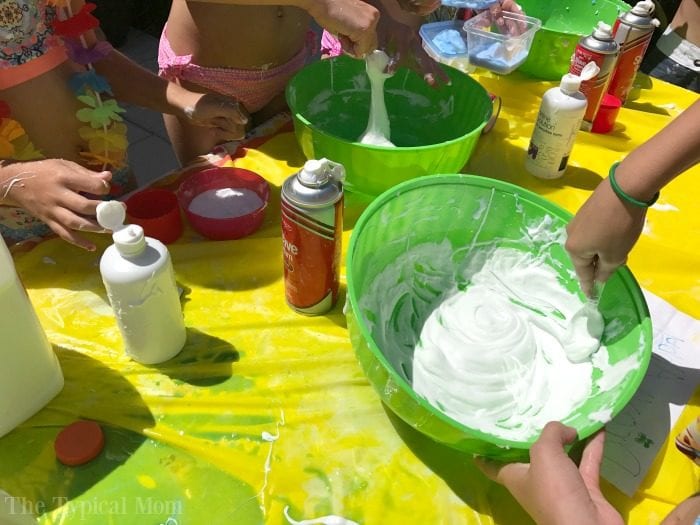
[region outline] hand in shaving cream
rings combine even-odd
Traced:
[[[576,441],[576,430],[557,422],[550,422],[544,428],[539,438],[530,449],[531,464],[519,463],[503,464],[477,459],[476,464],[488,478],[505,486],[522,506],[539,525],[578,524],[623,525],[623,519],[617,511],[604,497],[599,486],[599,472],[602,459],[605,434],[601,432],[591,439],[584,450],[580,465],[576,465],[569,457],[563,447]]]
[[[642,231],[646,212],[645,208],[636,208],[622,202],[614,193],[606,179],[596,189],[590,197],[579,210],[567,227],[568,237],[565,246],[570,256],[584,293],[590,297],[592,293],[594,281],[605,282],[619,266],[625,264],[628,254],[636,243]]]
[[[574,217],[567,228],[568,238],[566,245],[580,280],[582,289],[589,297],[594,280],[605,282],[618,266],[624,264],[629,253],[643,230],[646,208],[630,202],[629,197],[646,203],[667,184],[684,171],[700,162],[700,100],[697,100],[659,132],[634,150],[616,167],[615,176],[618,186],[628,198],[619,197],[613,190],[608,179],[602,181]]]

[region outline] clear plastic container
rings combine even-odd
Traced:
[[[535,33],[541,26],[541,21],[536,18],[509,12],[503,10],[498,18],[490,11],[485,11],[464,22],[464,31],[467,35],[468,51],[470,63],[474,66],[482,67],[499,74],[508,74],[520,66],[527,58]]]
[[[468,50],[467,35],[463,27],[463,22],[460,20],[452,20],[424,24],[419,28],[419,33],[423,41],[423,47],[428,55],[437,61],[466,73],[471,73],[474,69],[470,64]],[[452,38],[457,39],[457,42],[461,41],[463,45],[455,46],[451,44]]]

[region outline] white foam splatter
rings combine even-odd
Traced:
[[[297,521],[291,518],[288,512],[289,508],[287,505],[284,509],[285,516],[289,523],[293,525],[312,525],[316,524],[321,525],[360,525],[356,522],[336,515],[330,515],[312,519]]]

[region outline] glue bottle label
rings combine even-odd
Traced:
[[[532,137],[528,147],[527,158],[528,169],[534,174],[542,178],[556,178],[562,175],[566,169],[571,151],[583,118],[583,113],[573,114],[560,114],[555,118],[548,112],[546,107],[541,107]]]

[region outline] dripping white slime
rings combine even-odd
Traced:
[[[384,72],[389,62],[389,58],[387,54],[380,50],[375,50],[366,57],[366,71],[370,83],[371,95],[368,126],[358,140],[364,144],[389,147],[396,147],[390,140],[390,124],[384,98],[384,84],[386,79],[392,76]]]

